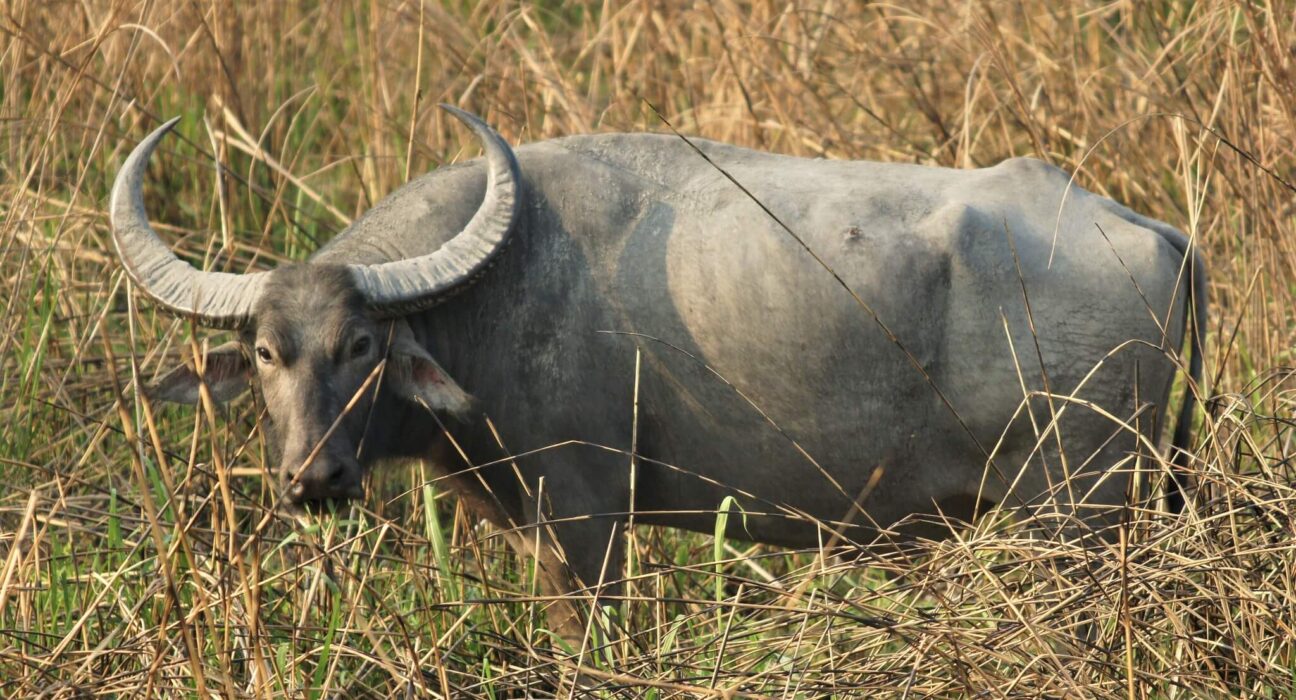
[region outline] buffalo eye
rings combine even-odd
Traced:
[[[351,358],[357,359],[367,355],[371,346],[371,339],[368,335],[364,335],[357,338],[353,343],[351,349]]]
[[[255,349],[258,360],[264,364],[271,364],[273,360],[273,357],[268,347],[259,344]]]

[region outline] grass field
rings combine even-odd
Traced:
[[[399,0],[316,2],[0,0],[0,697],[525,697],[961,697],[1296,698],[1296,506],[1291,379],[1296,253],[1296,6],[1258,2],[857,2],[482,2]],[[494,531],[473,521],[417,463],[375,475],[366,502],[304,526],[271,515],[273,481],[252,404],[246,399],[213,416],[178,407],[147,413],[134,389],[180,355],[195,331],[132,294],[113,256],[104,204],[126,152],[164,118],[185,117],[150,171],[150,214],[178,251],[209,266],[238,272],[302,258],[406,179],[478,152],[470,134],[435,106],[441,101],[479,113],[513,143],[595,131],[667,130],[656,111],[682,132],[790,154],[976,167],[1028,154],[1077,172],[1078,183],[1191,233],[1211,265],[1207,366],[1211,414],[1199,417],[1193,464],[1202,491],[1181,516],[1134,508],[1117,544],[1064,544],[1026,537],[1010,519],[988,517],[956,538],[853,562],[670,531],[637,530],[619,634],[567,650],[546,631],[532,563],[517,558]]]

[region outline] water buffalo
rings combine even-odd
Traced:
[[[1080,525],[1124,503],[1134,454],[1158,450],[1179,347],[1192,331],[1190,375],[1199,379],[1206,273],[1183,233],[1073,185],[1063,170],[1023,157],[978,170],[788,157],[671,135],[608,134],[555,139],[513,149],[481,120],[448,107],[482,139],[484,158],[429,172],[381,201],[304,263],[243,275],[199,271],[175,257],[149,226],[140,189],[148,158],[174,121],[152,133],[128,156],[110,197],[116,251],[135,286],[163,308],[206,325],[239,331],[237,340],[208,353],[202,378],[217,401],[259,384],[270,419],[269,439],[292,502],[359,497],[368,465],[389,458],[430,458],[484,516],[502,524],[547,523],[540,558],[557,590],[614,579],[622,560],[618,530],[633,511],[638,522],[710,531],[717,506],[732,495],[747,515],[730,519],[732,535],[783,546],[814,546],[833,536],[850,543],[940,532],[938,517],[967,518],[983,504],[1004,502]],[[155,398],[192,403],[199,397],[199,373],[188,363],[163,376],[148,391]],[[1173,443],[1186,445],[1191,405],[1186,397]]]

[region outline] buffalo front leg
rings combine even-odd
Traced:
[[[508,544],[522,560],[535,563],[538,588],[541,595],[551,600],[546,606],[547,627],[574,648],[578,648],[586,632],[586,620],[580,600],[582,587],[569,566],[557,543],[551,524],[536,521],[534,507],[528,508],[525,523],[510,513],[501,500],[476,474],[449,473],[437,468],[439,480],[445,483],[469,513],[488,522],[502,534]]]
[[[590,612],[597,620],[601,597],[616,595],[620,589],[624,563],[622,524],[617,517],[604,514],[615,510],[594,510],[570,491],[562,491],[562,498],[552,499],[545,496],[548,487],[557,487],[561,480],[541,481],[528,510],[528,520],[533,528],[528,537],[528,550],[535,552],[542,593],[552,600],[548,612],[549,627],[576,651],[591,644]]]

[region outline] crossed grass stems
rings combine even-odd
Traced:
[[[861,562],[838,559],[831,556],[836,550],[833,539],[842,538],[841,528],[850,523],[845,517],[839,522],[815,521],[822,531],[831,533],[829,544],[814,551],[814,562],[807,567],[796,585],[788,585],[798,577],[790,577],[785,581],[769,573],[760,563],[760,559],[774,555],[753,558],[736,550],[722,540],[728,519],[756,512],[749,509],[733,511],[727,503],[717,512],[715,560],[700,566],[677,566],[677,570],[695,575],[716,577],[717,593],[713,599],[660,598],[629,593],[616,599],[623,606],[668,602],[673,604],[705,606],[704,616],[714,614],[724,619],[726,613],[730,625],[739,610],[759,615],[822,616],[847,620],[873,629],[882,630],[897,643],[921,646],[919,638],[911,632],[913,625],[907,624],[894,615],[877,615],[875,611],[860,607],[849,599],[818,587],[807,597],[807,590],[818,578],[839,577],[859,566]],[[637,644],[642,652],[648,649],[640,640],[655,633],[661,635],[662,629],[631,630],[622,627],[611,641],[591,627],[591,632],[580,650],[563,649],[563,653],[554,654],[554,650],[528,645],[527,652],[539,665],[528,666],[528,671],[543,675],[542,668],[547,665],[577,675],[585,680],[595,679],[614,685],[620,682],[669,692],[722,694],[710,688],[684,683],[641,678],[606,670],[611,664],[602,667],[589,665],[620,643]],[[939,543],[921,543],[917,546],[898,549],[895,557],[874,554],[865,557],[864,563],[890,573],[898,583],[889,585],[898,593],[918,590],[920,597],[942,598],[945,594],[941,591],[949,582],[925,579],[913,581],[915,573],[924,570],[923,558],[937,556],[943,546]],[[1105,564],[1103,551],[1081,544],[1059,550],[1047,545],[1049,534],[1040,539],[1027,538],[1027,543],[1042,551],[1044,557],[1062,565],[1057,574],[1067,577],[1088,578],[1090,593],[1110,595],[1095,568],[1101,573]],[[362,541],[364,537],[378,531],[399,526],[374,513],[365,510],[364,517],[377,519],[380,524],[345,535],[341,541],[332,545],[305,535],[300,541],[311,551],[310,558],[295,564],[294,568],[321,563],[326,578],[343,577],[364,588],[371,585],[345,567],[330,566],[330,555]],[[533,593],[528,596],[492,597],[443,602],[446,607],[464,606],[468,608],[441,638],[446,640],[468,616],[473,606],[523,603],[529,606],[533,617],[538,608],[553,599],[534,595],[534,569],[531,579]],[[1129,606],[1128,595],[1129,530],[1135,518],[1161,518],[1163,514],[1131,504],[1129,516],[1121,523],[1122,532],[1119,540],[1120,576],[1122,605]],[[651,461],[629,450],[578,441],[566,441],[528,452],[512,455],[500,461],[518,463],[541,452],[578,447],[615,452],[630,461]],[[263,511],[263,517],[250,538],[246,539],[239,551],[239,556],[256,546],[253,542],[262,536],[262,530],[277,511],[258,505]],[[753,495],[730,489],[752,502],[758,502],[782,516],[813,519],[805,513],[792,512],[779,504],[760,500]],[[755,603],[743,600],[743,589],[762,591],[774,597],[778,604]],[[1079,617],[1069,622],[1067,630],[1077,642],[1100,646],[1099,642],[1087,642],[1080,630],[1086,623]],[[631,591],[638,584],[653,579],[654,574],[630,573],[623,582]],[[443,554],[449,545],[440,536],[432,543],[438,559],[437,565],[448,571]],[[428,493],[443,476],[424,480],[413,489],[422,490],[427,498],[424,503],[431,503]],[[351,408],[380,375],[382,364],[347,406]],[[577,594],[592,600],[609,581],[604,580]],[[983,521],[1013,517],[1013,512],[996,509],[983,516]],[[741,565],[753,572],[755,578],[726,573],[724,568]],[[1151,450],[1152,461],[1165,469],[1169,461],[1156,458],[1155,446],[1140,438],[1143,445]],[[1118,425],[1114,435],[1138,429],[1129,422],[1113,418]],[[499,462],[469,466],[464,470],[470,474]],[[588,517],[617,516],[632,519],[635,512],[617,514],[600,514]],[[233,457],[250,445],[250,436],[238,446]],[[208,398],[204,400],[204,412],[209,416],[214,415]],[[993,576],[1003,571],[988,565],[984,574]],[[479,583],[490,590],[488,577],[483,570]],[[933,658],[932,662],[957,664],[957,659]],[[327,533],[334,535],[339,524],[335,516]],[[353,505],[350,517],[354,520],[360,513],[360,508]],[[615,624],[617,616],[599,618],[602,622]],[[713,668],[712,681],[720,680],[718,665]],[[1049,436],[1043,432],[1037,436],[1041,446]],[[632,527],[627,533],[633,545],[636,534]],[[724,593],[732,587],[737,587],[737,593],[730,597]],[[1023,624],[1026,636],[1039,635]],[[683,471],[672,465],[657,462],[658,466]],[[721,556],[722,549],[735,555],[726,559]],[[1122,633],[1131,634],[1131,626],[1126,622]],[[1023,398],[1022,408],[1028,410],[1028,395]],[[1156,543],[1147,543],[1142,546],[1153,551]],[[619,618],[628,619],[633,613],[622,612]],[[1120,473],[1128,476],[1131,471],[1121,468]],[[446,436],[453,441],[453,434],[447,429]],[[967,546],[960,536],[955,541]],[[720,375],[714,374],[719,381],[726,381]],[[1253,503],[1249,507],[1253,509],[1261,506]],[[464,590],[461,585],[457,590],[461,595]],[[857,545],[847,539],[844,544]],[[1002,631],[996,630],[999,636],[1006,636]],[[428,522],[436,522],[434,515]]]
[[[881,552],[861,548],[842,531],[858,517],[868,517],[857,505],[869,495],[867,491],[847,499],[855,504],[837,520],[826,522],[718,483],[742,498],[738,501],[728,499],[717,508],[711,560],[700,564],[644,564],[638,540],[643,535],[630,526],[627,531],[630,570],[623,582],[627,593],[614,599],[621,608],[618,614],[598,614],[605,611],[593,610],[587,635],[579,649],[563,649],[560,640],[546,639],[537,615],[551,599],[535,595],[536,572],[532,567],[528,575],[529,594],[496,592],[491,573],[482,562],[482,542],[468,543],[479,570],[475,576],[465,572],[457,580],[451,576],[450,543],[431,509],[442,477],[424,478],[397,500],[419,491],[428,510],[425,522],[427,539],[435,555],[438,580],[448,580],[458,599],[438,603],[443,610],[463,610],[437,640],[430,665],[411,651],[410,659],[396,659],[382,653],[382,641],[357,605],[348,611],[347,627],[359,627],[359,635],[369,637],[376,651],[371,662],[397,677],[406,675],[414,685],[447,695],[480,687],[488,681],[480,678],[476,685],[458,678],[451,682],[441,649],[451,649],[469,634],[469,621],[476,609],[520,605],[526,608],[527,633],[508,637],[507,631],[517,632],[518,620],[504,625],[505,635],[495,634],[494,643],[521,642],[527,663],[518,672],[521,678],[546,679],[555,687],[574,694],[578,677],[587,685],[592,679],[608,688],[633,687],[653,689],[666,693],[687,693],[705,695],[745,694],[744,688],[767,686],[760,675],[735,678],[730,687],[724,687],[729,675],[718,660],[710,669],[710,679],[700,665],[690,674],[690,663],[674,665],[663,661],[661,639],[676,636],[688,618],[629,626],[624,623],[639,617],[632,607],[670,605],[697,608],[696,617],[713,618],[720,633],[717,659],[724,659],[742,639],[798,621],[800,629],[834,620],[846,621],[880,633],[882,644],[911,646],[930,663],[968,669],[959,680],[970,690],[981,683],[969,675],[975,666],[959,659],[940,644],[931,643],[924,626],[940,627],[944,621],[930,610],[954,609],[948,588],[960,586],[959,577],[947,578],[936,572],[935,565],[952,546],[972,554],[981,535],[1009,526],[1011,520],[1025,515],[1042,535],[1022,538],[998,542],[991,549],[1011,544],[1012,562],[986,563],[983,570],[972,575],[988,575],[999,581],[1012,577],[1023,564],[1047,562],[1056,577],[1085,582],[1071,600],[1056,600],[1055,610],[1083,609],[1086,596],[1113,597],[1112,583],[1119,582],[1118,624],[1103,626],[1104,618],[1076,611],[1067,616],[1065,624],[1045,632],[1030,621],[1006,624],[1001,620],[995,630],[977,641],[960,640],[965,644],[982,645],[978,651],[994,655],[995,647],[1019,638],[1033,639],[1059,669],[1066,669],[1076,651],[1054,651],[1072,645],[1078,649],[1102,650],[1108,635],[1122,635],[1127,655],[1124,664],[1108,660],[1108,672],[1131,680],[1138,675],[1132,660],[1136,604],[1131,601],[1130,562],[1153,554],[1164,554],[1173,530],[1166,529],[1167,518],[1142,497],[1155,492],[1155,483],[1147,483],[1148,491],[1142,491],[1145,477],[1164,477],[1170,468],[1169,462],[1139,429],[1139,421],[1153,419],[1141,408],[1133,417],[1106,416],[1113,424],[1112,438],[1131,433],[1138,436],[1139,448],[1126,463],[1111,473],[1122,478],[1134,473],[1135,490],[1131,494],[1115,549],[1096,542],[1059,542],[1054,539],[1066,522],[1045,523],[1039,511],[1026,514],[1011,507],[984,512],[976,525],[948,542],[917,542]],[[239,663],[233,649],[223,650],[231,669],[244,665],[260,667],[249,675],[263,680],[276,671],[251,640],[260,634],[255,613],[261,603],[251,594],[263,546],[273,545],[273,551],[301,548],[303,552],[289,568],[260,580],[261,587],[303,572],[311,581],[305,607],[320,596],[321,585],[341,590],[348,584],[368,593],[372,600],[379,601],[383,596],[365,576],[336,561],[348,548],[354,557],[366,538],[377,536],[380,542],[387,531],[411,535],[396,522],[354,503],[346,514],[334,512],[335,517],[287,524],[307,525],[302,531],[276,541],[267,537],[271,524],[285,521],[282,513],[236,486],[226,465],[236,462],[244,451],[251,449],[264,410],[256,418],[257,427],[228,454],[218,445],[212,445],[213,468],[207,469],[194,461],[200,432],[195,430],[188,458],[165,452],[148,403],[141,400],[145,430],[138,430],[125,405],[123,385],[138,386],[138,365],[132,353],[130,382],[119,379],[111,345],[105,338],[104,346],[125,436],[130,444],[133,468],[141,488],[138,504],[115,493],[111,499],[141,509],[147,517],[138,525],[147,525],[158,551],[174,556],[182,546],[186,558],[193,562],[194,554],[189,535],[210,536],[211,550],[204,553],[235,572],[241,584],[241,593],[224,593],[205,601],[205,605],[237,605],[239,596],[250,624],[242,647],[245,659]],[[810,552],[812,561],[800,570],[774,574],[764,560],[777,560],[786,555],[742,552],[723,539],[731,519],[757,513],[752,505],[767,509],[767,513],[814,522],[827,537],[823,546]],[[1035,456],[1043,458],[1042,451],[1049,440],[1062,440],[1056,423],[1067,410],[1098,410],[1073,396],[1026,390],[1025,371],[1018,360],[1018,373],[1024,393],[1015,418],[1026,412],[1036,430]],[[1283,524],[1276,514],[1286,502],[1286,495],[1273,494],[1266,500],[1238,494],[1236,486],[1208,469],[1196,476],[1208,493],[1212,485],[1219,487],[1225,501],[1236,499],[1242,503],[1205,517],[1197,526],[1228,520],[1235,528],[1237,517],[1249,517],[1280,532]],[[196,473],[215,480],[219,487],[200,500],[185,520],[186,498],[178,493],[166,470],[159,470],[167,481],[164,498],[155,503],[145,472],[144,459],[150,448],[159,464],[169,460],[186,463],[186,483]],[[875,579],[876,573],[862,575],[875,586],[872,594],[883,598],[912,596],[909,610],[893,608],[881,611],[836,591],[826,581],[840,582],[859,575],[866,566],[873,572],[888,572],[889,580]],[[653,581],[660,582],[663,571],[714,580],[713,596],[674,596],[643,593],[642,587]],[[651,461],[637,453],[638,409],[636,397],[630,450],[578,441],[562,442],[500,460],[518,465],[537,453],[561,449],[595,449],[622,455],[633,470],[636,464]],[[713,377],[729,387],[793,445],[826,478],[832,479],[825,470],[746,395],[712,368],[706,367]],[[1238,406],[1230,406],[1218,417],[1208,416],[1202,425],[1208,444],[1223,441],[1221,422],[1249,420],[1239,417]],[[202,685],[203,674],[198,641],[186,630],[183,616],[176,619],[196,677]],[[636,653],[640,659],[654,655],[657,666],[672,669],[663,679],[618,671],[635,666]],[[236,548],[234,534],[241,530],[234,514],[249,507],[261,516],[250,534]],[[217,435],[217,412],[205,390],[201,407],[194,421],[204,422],[213,438]],[[223,533],[216,520],[209,531],[197,526],[198,518],[218,500],[226,517]],[[327,689],[341,655],[334,655],[330,665],[321,662],[311,680],[319,689]],[[176,572],[161,558],[170,605],[180,608],[180,598],[175,589]],[[166,511],[180,516],[174,524],[183,534],[168,546],[162,534]],[[350,411],[368,389],[379,385],[385,363],[379,365],[346,407]],[[753,629],[731,637],[737,615],[768,618]],[[33,492],[16,541],[28,532],[38,498]],[[576,594],[589,602],[595,600],[610,581],[605,579]],[[808,692],[836,692],[847,686],[832,688],[796,685],[792,680],[796,673],[786,673],[789,686]],[[1041,421],[1031,408],[1031,398],[1044,398],[1049,404],[1048,416]],[[48,660],[59,656],[74,636],[69,632],[40,666],[48,670]],[[1058,483],[1051,495],[1061,503],[1077,496],[1064,493],[1065,483]],[[1216,501],[1200,500],[1188,518],[1219,505]],[[1096,639],[1085,632],[1088,620],[1098,620],[1102,629]],[[468,580],[492,595],[467,597]],[[632,509],[622,514],[596,514],[588,517],[618,517],[633,522],[636,512]],[[1159,348],[1173,362],[1181,366],[1176,349],[1164,344]],[[402,626],[401,615],[391,609],[382,609],[383,617]],[[465,465],[458,473],[471,475],[492,464]],[[946,629],[935,634],[950,638],[950,647],[958,648],[957,635]],[[1269,394],[1277,394],[1288,376],[1275,377]],[[854,656],[879,647],[876,639],[857,648]],[[667,341],[644,336],[640,338],[684,352]],[[855,561],[838,556],[843,550],[864,554]],[[513,531],[527,537],[536,533],[514,523]],[[131,545],[131,551],[138,554],[146,544],[143,537]],[[871,483],[875,485],[886,465],[876,465]],[[987,476],[994,467],[994,450],[987,453]],[[133,338],[135,311],[132,301],[128,313]],[[1022,281],[1023,302],[1029,310],[1029,290]],[[1163,329],[1168,326],[1149,306],[1148,311]],[[1135,541],[1139,532],[1157,534],[1142,542]],[[1186,688],[1193,687],[1187,681],[1175,679],[1170,684]],[[886,332],[885,324],[871,312],[867,315]],[[216,545],[224,534],[228,539],[224,552]],[[917,664],[907,680],[911,685],[917,681]],[[688,472],[673,465],[654,462],[659,467]],[[769,597],[770,603],[750,599],[757,594]],[[332,629],[323,641],[325,649],[332,643]],[[202,358],[201,348],[191,346],[194,357]],[[1201,387],[1185,386],[1183,391],[1201,392]],[[6,568],[5,583],[14,564],[11,560]],[[794,636],[798,646],[804,642],[800,632]],[[1078,680],[1071,683],[1077,692],[1083,689]],[[734,573],[734,568],[751,572],[745,576]],[[442,426],[447,437],[453,442],[453,433]],[[370,561],[378,557],[376,542]],[[264,482],[274,483],[273,477],[265,474]],[[1087,462],[1076,467],[1081,471],[1090,466]],[[985,559],[985,554],[974,554],[972,559]],[[1107,357],[1124,350],[1115,347]],[[365,523],[372,518],[377,524],[368,527]],[[887,333],[898,346],[902,341]],[[636,360],[636,395],[639,364]],[[0,597],[10,594],[6,585]],[[228,673],[223,683],[233,682]],[[1280,419],[1265,419],[1281,425]],[[10,551],[12,561],[18,547]],[[1254,455],[1265,451],[1257,446]],[[620,627],[613,632],[603,627]],[[644,641],[656,636],[657,642]],[[1011,230],[1003,233],[1011,239]]]

